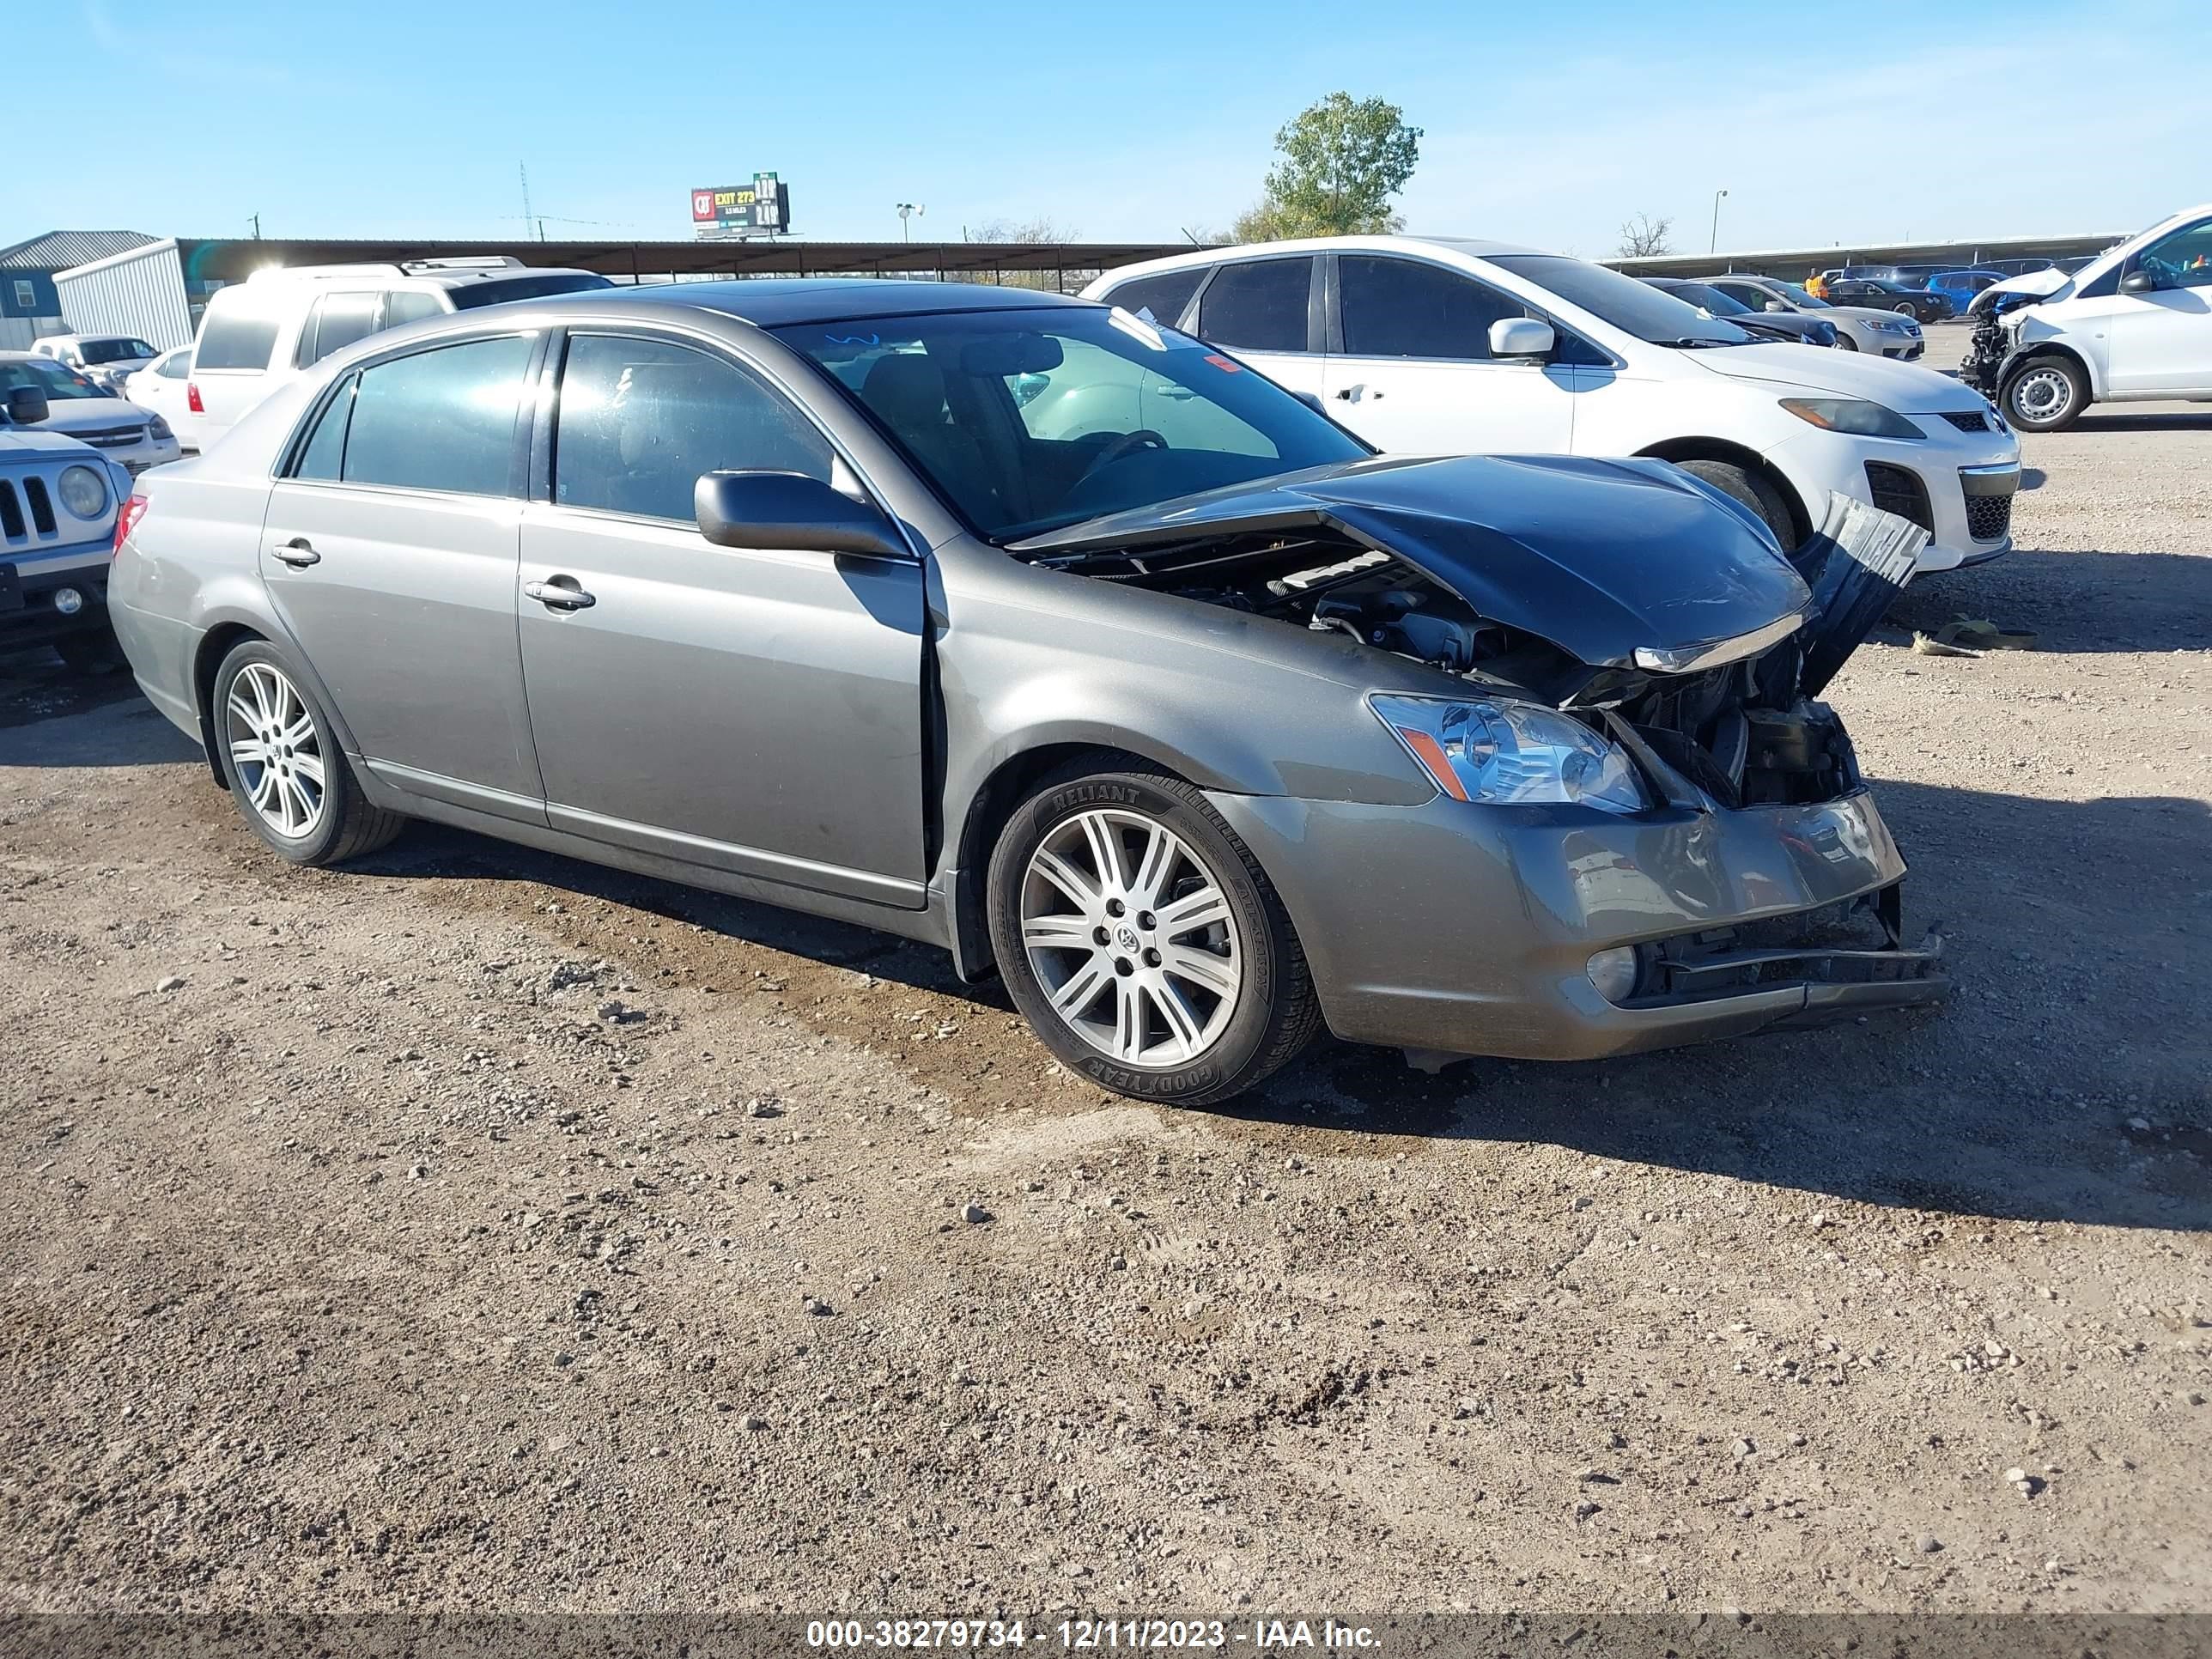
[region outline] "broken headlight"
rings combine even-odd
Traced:
[[[1636,774],[1624,752],[1572,717],[1538,705],[1497,699],[1452,700],[1373,693],[1369,704],[1439,790],[1454,799],[1486,804],[1580,804],[1617,813],[1635,813],[1647,804]]]

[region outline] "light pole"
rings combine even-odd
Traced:
[[[1721,200],[1729,193],[1726,188],[1717,190],[1714,200],[1711,240],[1709,243],[1709,255],[1717,252],[1717,221]]]
[[[909,222],[911,216],[926,214],[926,205],[902,202],[895,205],[902,223],[902,242],[910,241]]]

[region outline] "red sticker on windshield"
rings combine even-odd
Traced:
[[[1224,371],[1232,373],[1242,372],[1242,366],[1235,362],[1218,354],[1207,354],[1204,359],[1205,362]]]

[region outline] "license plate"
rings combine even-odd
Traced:
[[[0,613],[22,610],[25,602],[16,568],[11,564],[0,564]]]

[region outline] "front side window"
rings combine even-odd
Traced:
[[[1157,324],[1174,327],[1206,271],[1203,265],[1142,276],[1119,285],[1103,296],[1104,301]]]
[[[441,347],[374,365],[360,373],[340,475],[344,481],[481,495],[504,495],[511,491],[518,407],[535,341],[529,336],[513,336]]]
[[[1368,448],[1270,380],[1189,337],[1146,324],[1119,310],[1083,306],[788,325],[772,331],[820,366],[837,394],[849,398],[903,451],[912,466],[986,537],[1006,541],[1117,510],[1148,507],[1202,490],[1365,456]]]
[[[1732,317],[1745,314],[1753,308],[1717,287],[1696,283],[1683,283],[1664,289],[1717,317]]]
[[[684,522],[695,520],[695,486],[701,474],[722,470],[789,471],[829,482],[834,453],[826,439],[774,390],[738,365],[707,351],[665,342],[625,336],[572,334],[561,385],[555,440],[554,492],[557,504]]]
[[[1237,349],[1302,353],[1308,349],[1312,259],[1303,257],[1235,263],[1220,267],[1200,301],[1198,332],[1207,341]]]
[[[2172,232],[2136,256],[2135,264],[2151,274],[2161,288],[2191,288],[2212,286],[2212,219]]]
[[[1488,330],[1494,321],[1528,315],[1522,302],[1468,276],[1417,261],[1383,256],[1346,255],[1338,261],[1345,349],[1349,356],[1483,361],[1491,358]]]
[[[241,309],[211,311],[204,319],[197,350],[196,365],[201,370],[265,370],[269,366],[277,332],[276,320]]]

